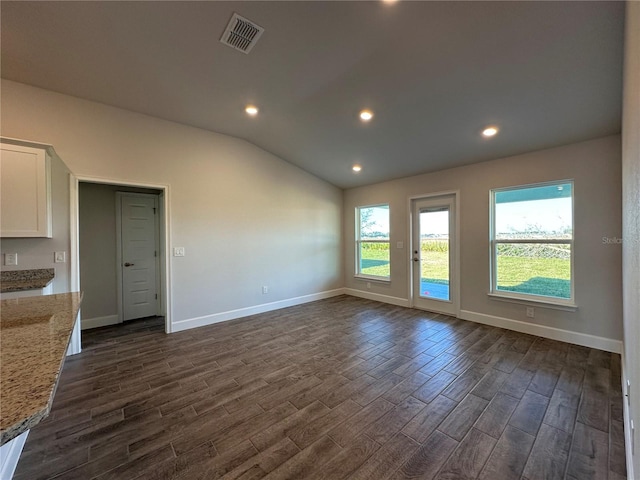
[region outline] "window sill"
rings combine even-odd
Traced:
[[[391,282],[390,278],[378,277],[374,276],[360,275],[354,275],[354,278],[357,280],[385,283],[391,283]]]
[[[540,300],[527,298],[527,299],[502,294],[488,293],[488,295],[491,299],[505,302],[514,303],[536,307],[553,309],[565,311],[577,311],[578,307],[576,304],[554,302],[553,300]]]

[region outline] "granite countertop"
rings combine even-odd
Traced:
[[[28,297],[0,301],[0,446],[34,426],[48,415],[82,299],[82,293],[74,293]]]
[[[55,271],[52,267],[45,269],[39,269],[4,271],[0,272],[0,293],[20,291],[27,290],[40,289],[44,288],[53,281],[55,275]]]

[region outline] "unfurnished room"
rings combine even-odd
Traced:
[[[615,480],[640,478],[640,1],[86,1],[1,1],[0,6],[0,480],[264,479]]]

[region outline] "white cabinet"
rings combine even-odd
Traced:
[[[0,237],[52,237],[50,170],[50,157],[45,145],[41,148],[2,142],[0,148]]]

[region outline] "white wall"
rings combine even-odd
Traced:
[[[458,189],[460,193],[461,307],[463,318],[478,314],[520,321],[533,326],[532,333],[538,333],[540,325],[603,338],[602,348],[619,348],[622,337],[621,284],[621,246],[617,244],[603,244],[602,237],[621,237],[621,185],[620,136],[613,136],[586,142],[392,181],[370,186],[346,190],[344,195],[345,287],[369,294],[393,296],[400,303],[409,299],[408,282],[409,254],[408,197]],[[575,200],[575,295],[579,310],[572,312],[536,307],[534,321],[525,316],[525,306],[489,298],[489,189],[548,181],[574,178]],[[391,219],[391,284],[373,283],[371,289],[367,289],[365,281],[354,278],[355,206],[389,202]],[[397,241],[404,241],[405,249],[395,249]],[[588,343],[591,337],[581,338]],[[511,324],[512,328],[523,325]]]
[[[115,193],[112,186],[86,183],[80,183],[78,191],[79,199],[79,226],[80,288],[83,293],[82,315],[83,325],[86,320],[107,317],[115,317],[117,322],[116,234]]]
[[[252,307],[299,297],[319,295],[342,287],[341,244],[342,190],[242,140],[3,80],[1,104],[1,126],[3,135],[52,143],[73,173],[81,177],[99,177],[117,181],[170,186],[170,247],[179,246],[187,248],[185,258],[172,258],[169,275],[172,288],[172,320],[176,329],[206,323],[250,311]],[[263,284],[270,287],[267,296],[261,293]]]
[[[637,478],[640,474],[640,2],[627,2],[626,19],[625,60],[622,148],[623,234],[623,286],[624,330],[624,354],[623,362],[625,375],[631,382],[631,393],[627,418],[635,420],[635,451],[632,458],[628,460],[628,478]],[[627,446],[629,452],[631,444],[627,435]],[[628,436],[630,431],[628,423],[625,427]]]
[[[70,291],[70,271],[69,264],[70,242],[70,219],[69,170],[63,161],[54,155],[51,159],[51,177],[52,227],[52,238],[2,238],[1,243],[2,254],[9,253],[18,253],[18,266],[1,266],[2,271],[48,268],[54,268],[55,272],[52,293],[65,293]],[[54,263],[54,252],[66,251],[67,263]],[[2,128],[2,136],[29,140],[40,141],[36,139],[5,134]]]

